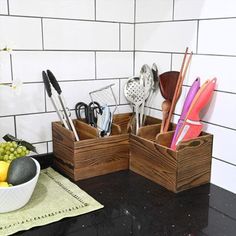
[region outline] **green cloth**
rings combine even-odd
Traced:
[[[35,189],[33,194],[29,202],[22,208],[18,210],[12,212],[6,213],[0,213],[0,236],[8,235],[18,232],[16,231],[27,230],[33,227],[38,226],[45,225],[59,220],[66,217],[70,217],[79,215],[84,214],[104,207],[76,185],[55,171],[51,168],[46,169],[41,171],[38,182]]]

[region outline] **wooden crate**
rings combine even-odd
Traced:
[[[112,126],[112,135],[107,137],[99,138],[97,129],[79,120],[74,120],[74,125],[80,136],[80,141],[75,141],[74,135],[70,130],[66,129],[58,122],[53,122],[52,125],[53,147],[54,157],[54,165],[63,173],[72,179],[76,181],[117,171],[129,169],[129,134],[121,131],[121,126],[114,124]]]
[[[169,148],[174,132],[172,131],[156,135],[160,130],[160,124],[142,128],[144,129],[136,135],[130,135],[130,164],[129,169],[153,181],[174,192],[178,192],[210,182],[211,164],[212,155],[213,135],[202,132],[200,136],[194,139],[188,141],[184,141],[179,144],[177,151],[174,151]]]

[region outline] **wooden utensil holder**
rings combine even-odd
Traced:
[[[211,164],[213,139],[213,135],[202,132],[200,136],[192,140],[181,142],[176,152],[169,148],[173,135],[173,131],[159,134],[161,125],[161,120],[148,116],[146,120],[145,126],[140,128],[137,135],[131,134],[127,132],[127,127],[132,117],[132,113],[121,114],[115,115],[113,119],[112,132],[110,136],[99,138],[97,129],[87,124],[80,120],[74,120],[75,127],[78,132],[81,140],[76,142],[73,132],[63,127],[60,122],[52,122],[52,128],[54,157],[54,164],[60,171],[75,181],[118,171],[129,169],[161,185],[171,191],[178,192],[210,182]],[[174,129],[176,125],[170,124],[170,130]]]
[[[87,124],[80,120],[74,120],[74,125],[80,136],[80,141],[75,141],[74,135],[70,130],[66,129],[58,122],[53,122],[52,125],[53,147],[54,157],[54,165],[63,173],[75,181],[109,173],[121,170],[129,169],[129,134],[122,131],[121,126],[114,124],[112,126],[112,132],[111,136],[99,138],[97,129]],[[128,119],[125,115],[124,118]],[[118,117],[116,121],[119,121]]]
[[[188,189],[210,182],[211,164],[212,155],[213,135],[202,132],[200,136],[194,139],[188,141],[184,141],[179,144],[178,150],[174,151],[169,148],[174,132],[175,131],[171,131],[157,135],[156,134],[160,131],[160,125],[156,125],[153,127],[144,127],[142,133],[138,133],[138,135],[130,135],[130,162],[129,169],[151,180],[176,193]]]

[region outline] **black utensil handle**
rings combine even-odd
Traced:
[[[52,85],[60,96],[61,92],[62,94],[62,91],[57,80],[56,79],[53,73],[49,70],[47,70],[47,73],[50,81]]]
[[[48,96],[51,97],[52,95],[52,93],[50,84],[47,74],[46,75],[45,71],[42,72],[43,80]]]

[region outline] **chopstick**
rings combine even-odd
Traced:
[[[165,122],[164,129],[163,127],[163,132],[167,132],[169,127],[171,118],[172,118],[173,112],[175,108],[177,102],[180,96],[182,87],[183,81],[186,75],[187,71],[188,68],[192,57],[193,52],[191,52],[188,58],[188,60],[187,58],[188,52],[188,46],[185,51],[185,52],[179,76],[175,91],[172,101],[171,106],[169,111],[168,116]],[[186,58],[187,60],[187,64],[186,62]]]

